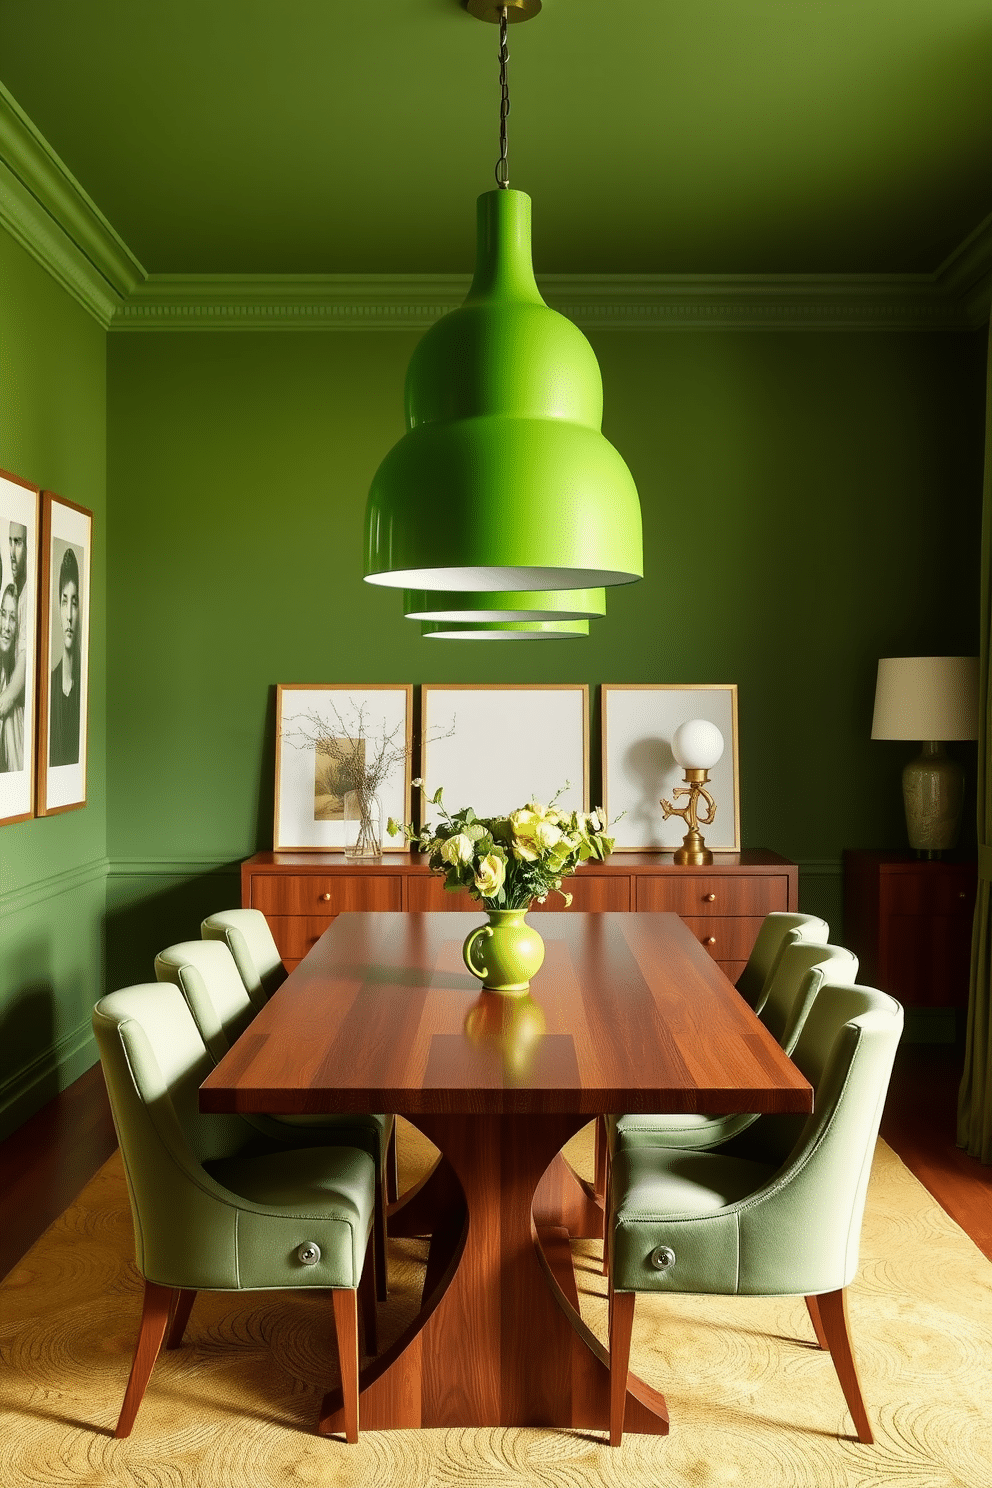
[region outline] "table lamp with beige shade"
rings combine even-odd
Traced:
[[[921,752],[904,767],[902,781],[909,844],[920,856],[937,857],[956,846],[960,824],[964,785],[963,765],[946,755],[945,742],[978,738],[978,658],[949,656],[884,658],[879,660],[872,732],[872,739],[921,741]]]

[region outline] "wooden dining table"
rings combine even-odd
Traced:
[[[430,1173],[388,1211],[391,1236],[431,1236],[420,1312],[395,1342],[361,1371],[360,1427],[553,1426],[608,1430],[608,1352],[581,1318],[570,1241],[603,1235],[602,1193],[574,1173],[561,1149],[592,1118],[611,1112],[809,1112],[813,1090],[679,917],[668,913],[552,913],[539,918],[547,957],[524,998],[483,991],[462,962],[462,943],[482,914],[342,913],[201,1085],[203,1111],[287,1114],[387,1111],[404,1116],[425,1134],[441,1153]],[[630,1375],[625,1430],[667,1433],[668,1412],[661,1393]],[[340,1390],[325,1397],[318,1429],[325,1434],[343,1429]]]

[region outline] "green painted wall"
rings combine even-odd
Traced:
[[[60,289],[49,275],[4,233],[0,232],[0,466],[92,509],[95,517],[91,601],[88,804],[84,809],[0,828],[0,1135],[5,1134],[95,1060],[89,1013],[103,986],[103,929],[106,859],[106,335],[93,319]]]
[[[429,643],[400,615],[400,597],[361,582],[361,532],[366,486],[380,458],[402,431],[402,383],[416,335],[400,332],[131,334],[111,337],[109,365],[110,639],[109,937],[112,981],[145,977],[159,945],[196,933],[199,915],[238,898],[236,861],[271,842],[274,686],[279,681],[735,681],[739,684],[743,841],[801,859],[804,902],[840,922],[839,854],[845,845],[894,845],[903,839],[898,774],[907,748],[868,740],[877,657],[886,654],[976,651],[983,380],[982,335],[598,331],[591,336],[605,376],[606,432],[630,462],[642,496],[646,581],[610,595],[608,617],[588,640],[515,647]]]

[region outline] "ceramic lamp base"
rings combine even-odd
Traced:
[[[930,741],[923,744],[920,754],[904,767],[902,779],[908,838],[910,847],[922,854],[937,856],[954,848],[958,839],[963,802],[964,772],[959,762],[948,757],[942,742]]]

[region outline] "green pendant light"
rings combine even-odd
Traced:
[[[505,126],[508,97],[505,85],[507,7],[488,5],[491,18],[500,18],[503,94],[498,188],[478,198],[478,243],[475,276],[464,304],[431,327],[415,350],[407,374],[405,396],[408,431],[386,456],[373,479],[366,510],[364,572],[368,582],[407,589],[479,592],[587,589],[631,582],[642,576],[641,518],[636,488],[624,461],[602,434],[602,380],[594,352],[578,327],[544,303],[534,279],[530,244],[531,198],[507,186]]]
[[[404,596],[404,613],[407,618],[425,621],[482,623],[504,621],[513,622],[571,620],[603,617],[606,610],[605,589],[585,590],[517,591],[444,591],[406,590]]]
[[[423,622],[421,626],[422,635],[434,639],[481,640],[497,641],[520,640],[547,640],[587,636],[589,632],[589,620],[546,621],[473,623]]]

